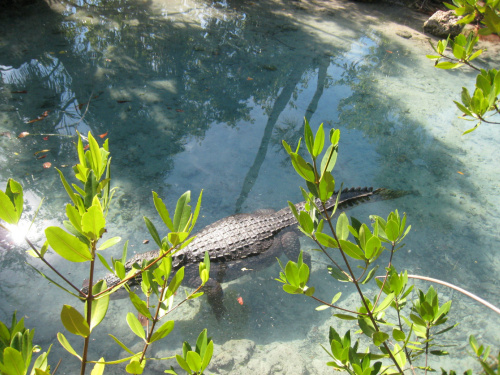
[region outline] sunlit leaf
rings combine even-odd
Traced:
[[[164,338],[165,337],[173,330],[174,326],[174,320],[164,322],[161,327],[156,330],[153,334],[150,340],[150,343]]]
[[[63,305],[61,312],[61,320],[65,328],[70,332],[76,335],[79,335],[83,337],[88,337],[90,334],[90,330],[89,326],[87,322],[81,314],[73,307],[69,305]]]
[[[13,204],[9,198],[4,192],[0,190],[0,219],[1,219],[10,224],[17,224],[18,220],[18,215]]]
[[[143,339],[145,339],[146,335],[143,327],[141,323],[135,315],[134,313],[130,312],[126,315],[126,320],[131,330],[138,336]]]
[[[107,312],[108,307],[110,298],[109,294],[104,296],[93,300],[91,308],[91,314],[90,331],[102,322]],[[107,286],[105,280],[101,280],[92,286],[92,291],[93,295],[99,294],[107,289]],[[87,311],[87,301],[85,307],[85,311]],[[86,314],[84,318],[87,318]]]
[[[51,247],[61,256],[67,260],[74,262],[83,262],[91,260],[92,257],[87,245],[82,242],[76,237],[66,232],[62,229],[58,227],[48,227],[45,231],[47,239]]]
[[[91,375],[101,375],[104,373],[105,365],[104,363],[96,363],[93,368],[91,372]],[[104,357],[101,357],[98,362],[104,362]]]
[[[113,237],[106,240],[97,250],[103,250],[107,248],[111,247],[115,245],[121,241],[121,237],[115,236],[117,237]]]

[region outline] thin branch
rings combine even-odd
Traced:
[[[54,272],[61,278],[70,286],[78,292],[82,297],[86,297],[86,296],[79,288],[74,285],[58,271],[46,260],[26,236],[25,240],[31,248],[44,263]]]
[[[333,305],[316,297],[313,295],[310,296],[310,297],[324,305],[326,305],[332,308],[338,309],[343,311],[351,313],[357,315],[367,316],[369,314],[365,313],[362,313],[354,311],[339,307],[340,306]]]
[[[498,314],[500,314],[500,309],[487,301],[468,291],[455,285],[438,279],[417,275],[408,275],[408,278],[417,279],[431,282],[446,286],[459,292],[471,298],[489,308]],[[381,278],[385,276],[378,276],[375,278]]]

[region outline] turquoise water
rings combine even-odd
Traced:
[[[158,224],[150,193],[155,190],[171,208],[184,190],[205,191],[198,229],[228,215],[264,208],[282,209],[288,200],[299,201],[301,180],[294,174],[280,141],[296,144],[303,131],[303,118],[307,117],[314,128],[323,122],[327,128],[341,128],[341,146],[335,177],[346,186],[371,186],[410,190],[416,193],[394,201],[362,205],[348,212],[366,222],[369,214],[385,215],[396,208],[407,213],[413,229],[395,263],[415,274],[435,277],[460,285],[499,306],[498,261],[500,210],[498,195],[500,187],[496,154],[500,130],[485,126],[467,137],[460,136],[465,127],[453,105],[463,83],[471,85],[474,77],[466,72],[438,72],[424,56],[430,48],[411,17],[399,16],[394,7],[374,9],[334,4],[319,8],[307,3],[161,1],[104,3],[82,1],[35,8],[20,16],[1,15],[0,30],[0,186],[11,176],[24,185],[28,217],[32,217],[42,198],[46,198],[29,238],[42,244],[44,227],[61,223],[67,198],[54,167],[70,175],[70,168],[77,160],[74,150],[75,131],[107,134],[113,158],[113,177],[117,192],[107,231],[130,241],[130,252],[154,250],[141,216],[147,216]],[[327,374],[326,357],[318,343],[326,344],[329,324],[345,331],[347,326],[332,319],[330,312],[314,312],[315,303],[301,297],[285,295],[276,281],[278,266],[224,285],[228,317],[219,323],[203,299],[195,301],[174,314],[177,326],[166,343],[154,348],[152,354],[167,356],[179,350],[183,339],[193,341],[205,326],[217,344],[215,356],[232,350],[247,353],[247,359],[231,365],[218,356],[213,374],[275,373],[300,374]],[[64,356],[60,372],[71,374],[78,364],[60,349],[54,333],[64,330],[58,319],[62,303],[76,303],[43,280],[27,266],[24,245],[4,244],[0,251],[0,317],[4,322],[15,309],[27,317],[27,325],[36,329],[38,342],[44,349],[54,343],[52,363]],[[442,365],[460,370],[472,364],[466,354],[466,338],[473,331],[484,343],[499,346],[500,318],[482,307],[442,287],[443,299],[453,298],[452,319],[462,324],[446,337],[446,344],[457,344],[456,356],[443,360]],[[112,331],[131,346],[141,347],[125,323],[123,310],[132,308],[126,300],[113,301],[108,320],[94,336],[103,346],[92,349],[92,356],[112,359],[125,355],[106,334]],[[330,299],[340,287],[346,305],[353,302],[350,289],[333,283],[325,270],[325,259],[314,254],[312,282],[321,298]],[[52,255],[50,259],[77,285],[87,277],[83,267],[72,266]],[[293,367],[290,358],[301,358],[309,370]],[[161,373],[162,364],[152,362],[146,373]],[[395,34],[399,30],[409,31],[414,36],[407,40]],[[106,251],[107,258],[121,255],[120,247]],[[375,15],[362,21],[350,17],[355,13]],[[313,246],[302,238],[303,249]],[[30,136],[16,138],[22,132],[30,132]],[[122,367],[108,372],[124,373]]]

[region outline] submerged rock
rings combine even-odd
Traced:
[[[445,38],[449,35],[453,38],[462,32],[464,25],[456,23],[460,18],[456,16],[452,10],[444,11],[438,10],[424,23],[423,28],[425,32],[438,37]]]
[[[212,371],[218,371],[222,373],[230,372],[235,369],[240,367],[246,365],[253,353],[255,348],[255,344],[252,340],[243,339],[241,340],[231,340],[222,345],[220,350],[220,354],[215,355],[208,368]]]

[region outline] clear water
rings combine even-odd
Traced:
[[[415,191],[402,199],[359,206],[348,213],[366,221],[369,214],[385,215],[396,208],[407,213],[413,229],[395,263],[415,274],[433,276],[459,285],[500,306],[499,271],[500,181],[497,158],[500,130],[485,125],[468,137],[460,136],[465,127],[451,101],[457,97],[463,81],[470,87],[474,77],[464,72],[437,72],[423,55],[430,52],[425,37],[419,34],[420,16],[392,7],[331,3],[316,5],[298,2],[201,2],[189,1],[63,2],[30,10],[22,15],[0,15],[0,183],[3,189],[9,176],[19,180],[25,187],[28,217],[32,217],[41,199],[46,198],[29,238],[41,244],[44,226],[60,224],[67,198],[54,167],[70,175],[70,166],[77,162],[74,150],[75,130],[108,135],[113,158],[113,179],[118,189],[108,231],[130,241],[132,252],[154,250],[141,216],[147,216],[160,226],[152,205],[151,190],[158,192],[170,207],[185,190],[204,191],[203,209],[198,228],[231,214],[265,208],[281,209],[287,200],[300,201],[300,180],[292,170],[281,146],[282,138],[295,145],[302,133],[304,116],[316,127],[320,124],[341,129],[341,151],[336,169],[337,180],[347,186],[374,186]],[[301,297],[285,295],[275,280],[279,267],[275,267],[224,285],[228,317],[218,323],[204,300],[197,300],[175,313],[176,327],[166,343],[153,348],[152,355],[167,356],[179,351],[183,339],[193,341],[205,326],[216,343],[213,374],[324,374],[327,358],[319,344],[327,344],[328,327],[333,324],[342,333],[348,326],[331,318],[330,312],[314,312],[315,304]],[[27,325],[36,329],[37,342],[45,349],[54,343],[52,362],[64,357],[59,373],[74,373],[78,363],[60,349],[54,333],[64,330],[59,321],[60,304],[75,302],[40,278],[25,262],[36,263],[25,255],[25,246],[4,243],[0,251],[0,319],[6,321],[14,310],[27,317]],[[439,364],[460,371],[473,364],[466,354],[466,339],[472,331],[485,343],[500,347],[500,318],[483,307],[440,286],[444,300],[454,299],[451,320],[462,324],[446,336],[446,344],[455,344],[454,357],[442,359]],[[109,319],[96,334],[91,356],[114,359],[125,354],[105,333],[112,332],[138,350],[140,343],[125,324],[123,310],[132,308],[126,300],[117,300],[110,306]],[[315,254],[312,280],[321,298],[329,299],[341,288],[345,305],[353,304],[352,289],[332,283],[325,271],[325,260]],[[86,278],[84,269],[49,256],[76,285]],[[165,365],[155,361],[147,370],[148,374],[162,373]],[[395,33],[404,29],[414,36],[406,40]],[[121,248],[107,250],[107,257],[120,256]],[[236,353],[233,364],[226,362],[224,353]],[[24,130],[32,135],[19,139],[15,137]],[[48,111],[44,120],[27,123]],[[124,373],[117,366],[108,373]],[[47,170],[41,166],[47,161],[53,165]],[[312,245],[301,239],[304,250]]]

